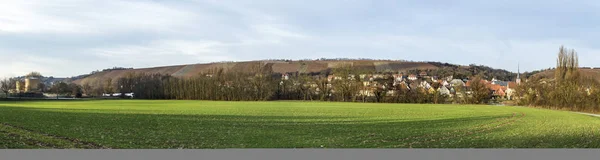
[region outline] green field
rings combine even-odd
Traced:
[[[353,103],[303,102],[280,101],[276,102],[234,102],[188,101],[128,100],[100,100],[96,101],[0,101],[0,148],[167,148],[600,148],[600,118],[563,111],[554,111],[519,107],[409,104],[375,104]]]

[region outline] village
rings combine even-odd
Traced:
[[[457,91],[464,91],[468,96],[471,92],[471,80],[467,79],[456,79],[452,76],[443,77],[431,76],[426,72],[420,72],[420,74],[405,74],[401,73],[393,74],[389,73],[373,74],[358,74],[360,75],[349,74],[346,80],[360,83],[360,90],[357,96],[363,96],[372,97],[377,96],[376,93],[377,90],[385,92],[385,96],[395,96],[396,92],[395,88],[401,88],[409,90],[413,90],[418,89],[429,94],[438,94],[452,98],[455,96],[463,96],[461,92]],[[504,81],[493,78],[489,80],[481,80],[490,91],[490,93],[493,99],[506,100],[513,100],[515,97],[516,88],[521,82],[520,75],[513,81]],[[327,86],[330,90],[332,96],[336,91],[333,85],[336,81],[344,80],[342,76],[336,75],[329,75],[327,78]],[[316,92],[313,94],[317,94],[321,91],[314,82],[306,84]],[[290,74],[282,74],[282,85],[284,81],[289,81],[291,76]],[[314,76],[313,79],[319,79],[319,76]]]
[[[336,92],[334,85],[338,82],[345,80],[356,83],[359,89],[355,96],[374,97],[379,96],[383,93],[384,96],[395,96],[399,88],[407,90],[418,90],[424,93],[431,94],[438,94],[450,98],[457,96],[462,97],[464,93],[468,96],[471,92],[471,80],[467,79],[457,79],[452,76],[442,77],[428,75],[428,73],[423,71],[419,74],[389,73],[348,75],[347,79],[335,74],[324,77],[314,75],[313,79],[319,79],[326,78],[326,85],[328,90],[329,96],[333,96]],[[54,83],[48,84],[43,83],[39,77],[28,77],[26,76],[16,81],[16,88],[10,89],[9,93],[16,94],[22,94],[19,96],[27,96],[27,94],[31,94],[48,95],[48,92],[57,92],[52,90]],[[519,76],[513,81],[504,81],[493,78],[489,80],[480,80],[489,89],[491,97],[498,100],[513,100],[515,96],[515,89],[521,82]],[[318,95],[322,90],[314,80],[301,83],[292,83],[296,86],[301,85],[310,89],[314,95]],[[288,74],[282,74],[280,85],[284,85],[284,82],[292,81],[292,75]],[[103,97],[119,97],[122,93],[118,92],[112,93],[107,92],[100,95]],[[126,92],[124,96],[133,98],[134,93]],[[70,93],[69,89],[65,89],[64,93]],[[72,88],[78,88],[75,86]]]

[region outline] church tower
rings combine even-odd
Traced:
[[[520,64],[518,64],[518,72],[517,76],[516,83],[519,84],[521,83],[520,72]]]

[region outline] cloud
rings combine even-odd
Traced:
[[[56,32],[67,33],[83,31],[85,27],[82,25],[64,18],[42,14],[36,11],[44,7],[48,7],[48,5],[40,4],[34,1],[14,1],[10,0],[8,1],[3,1],[4,5],[0,5],[0,33],[5,32],[30,33]]]
[[[298,33],[286,30],[283,29],[274,25],[265,24],[261,24],[259,25],[255,25],[251,27],[256,31],[256,32],[276,37],[292,38],[303,39],[309,38],[310,37],[301,33]]]
[[[235,58],[224,54],[226,51],[226,44],[216,41],[197,41],[175,40],[157,40],[144,45],[125,45],[112,48],[97,48],[91,49],[87,52],[95,55],[99,58],[108,62],[120,64],[124,66],[139,67],[149,67],[146,65],[177,65],[181,63],[191,64],[230,60]]]
[[[0,77],[6,77],[21,76],[33,71],[37,71],[49,76],[54,75],[59,75],[66,71],[78,71],[77,66],[81,63],[77,62],[74,62],[64,58],[59,58],[50,56],[44,56],[24,53],[20,53],[16,51],[12,51],[0,50],[0,53],[14,53],[10,55],[8,54],[0,54],[0,59],[4,60],[0,65]]]
[[[516,71],[519,62],[523,72],[552,67],[557,49],[561,45],[579,50],[581,65],[594,65],[599,59],[600,43],[595,40],[600,34],[596,29],[600,23],[588,20],[600,15],[598,2],[589,0],[566,3],[557,0],[543,1],[505,1],[483,2],[472,0],[450,1],[380,1],[376,2],[357,0],[303,1],[247,0],[136,1],[132,0],[115,1],[77,0],[0,0],[0,57],[11,62],[0,63],[0,67],[10,69],[1,71],[1,75],[21,74],[34,70],[57,76],[71,76],[109,67],[147,67],[220,61],[236,61],[280,58],[284,59],[349,58],[400,59],[422,61],[438,61],[468,65],[474,63]]]
[[[115,1],[108,3],[102,1],[86,0],[70,0],[66,1],[56,0],[31,0],[27,1],[13,0],[3,0],[5,5],[0,5],[0,25],[0,32],[29,33],[48,33],[71,34],[102,34],[118,32],[138,31],[167,32],[177,32],[176,27],[185,26],[188,21],[196,19],[201,19],[202,17],[191,12],[171,7],[171,6],[151,1]]]

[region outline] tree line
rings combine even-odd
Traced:
[[[437,69],[426,71],[431,74],[445,77],[449,76],[453,76],[454,78],[463,79],[467,79],[471,77],[478,76],[485,79],[490,79],[495,78],[499,80],[507,81],[511,81],[517,78],[517,74],[503,69],[495,69],[487,66],[471,64],[467,67],[460,66],[452,64],[447,63],[435,62],[427,62],[439,68]],[[413,74],[417,74],[423,70],[414,70],[409,73]]]
[[[136,99],[163,99],[196,100],[245,101],[294,100],[334,101],[347,102],[369,102],[392,103],[466,103],[475,104],[488,103],[491,98],[491,91],[484,83],[480,82],[481,78],[474,78],[478,81],[473,83],[471,89],[464,86],[456,86],[456,92],[452,92],[452,98],[436,90],[442,86],[437,82],[432,83],[433,90],[429,90],[423,87],[418,87],[417,82],[410,82],[394,85],[394,77],[388,76],[377,78],[372,81],[367,81],[359,77],[360,70],[349,66],[338,67],[329,72],[318,74],[307,74],[291,73],[286,76],[272,71],[271,66],[265,63],[257,63],[250,67],[252,72],[226,71],[220,68],[216,68],[192,77],[181,78],[163,74],[129,73],[124,77],[113,79],[108,79],[96,82],[86,83],[78,87],[87,95],[100,96],[104,93],[134,93]],[[370,96],[366,95],[365,91],[370,91]],[[364,85],[365,82],[372,83],[372,85]],[[467,95],[467,89],[473,92]],[[337,74],[337,78],[329,77]]]
[[[438,90],[442,85],[437,82],[431,82],[431,89],[419,86],[419,81],[404,81],[406,83],[394,84],[394,78],[390,74],[376,78],[371,81],[358,76],[364,73],[361,69],[348,65],[339,67],[323,73],[311,74],[289,73],[286,78],[281,74],[273,72],[268,63],[256,63],[249,67],[251,71],[226,71],[221,68],[215,68],[196,76],[183,78],[164,74],[130,73],[120,78],[91,81],[79,85],[67,82],[58,82],[50,86],[42,87],[44,92],[53,93],[58,96],[75,97],[91,96],[96,97],[104,96],[104,94],[119,93],[123,96],[127,93],[134,93],[136,99],[164,99],[197,100],[244,101],[291,100],[305,100],[328,101],[389,103],[437,103],[485,104],[491,101],[491,90],[481,81],[482,77],[476,77],[472,79],[471,87],[461,86],[453,86],[454,91],[450,95],[442,94]],[[0,81],[0,85],[6,83],[1,87],[4,93],[14,88],[15,79]],[[331,78],[330,75],[336,75],[338,78]],[[365,86],[364,83],[371,83]]]
[[[553,109],[569,110],[576,111],[596,112],[600,111],[600,84],[591,77],[588,77],[580,72],[579,62],[577,53],[574,49],[569,50],[561,46],[559,50],[555,71],[554,78],[546,78],[535,76],[528,79],[518,87],[517,92],[519,99],[519,104],[524,105]]]

